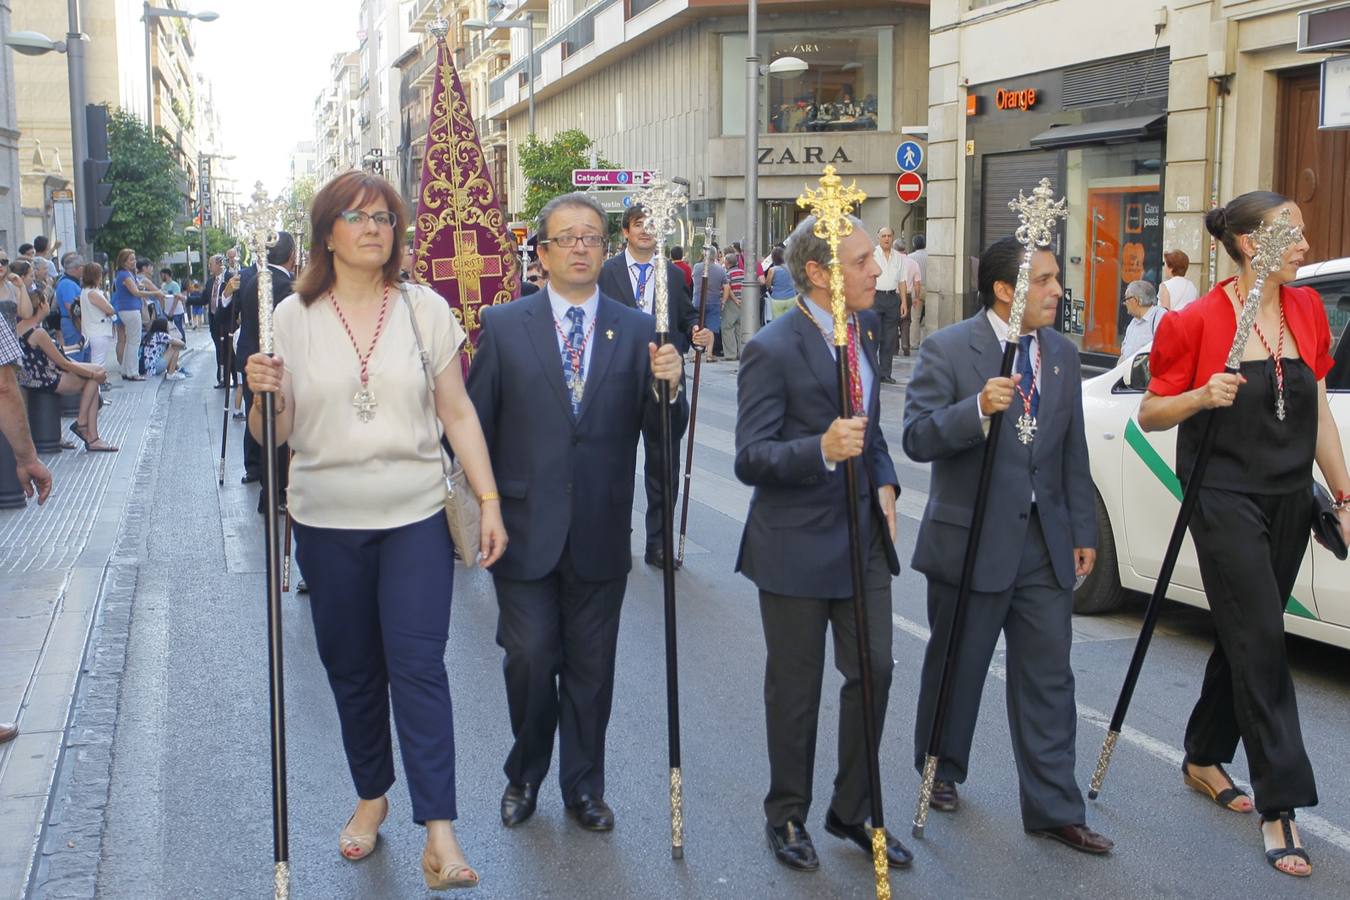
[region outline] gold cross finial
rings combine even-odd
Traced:
[[[668,275],[664,253],[664,241],[675,233],[680,209],[688,201],[680,187],[668,184],[658,171],[653,179],[637,196],[634,202],[645,211],[643,230],[657,238],[653,263],[653,285],[654,299],[653,308],[657,333],[669,333],[669,322]]]
[[[856,180],[846,188],[832,165],[827,165],[819,182],[819,188],[807,187],[797,201],[799,208],[809,208],[816,221],[812,229],[815,236],[828,242],[831,253],[830,269],[831,307],[834,323],[834,342],[839,348],[847,345],[846,304],[842,271],[838,255],[838,248],[842,240],[853,232],[852,214],[854,206],[860,206],[867,195],[857,188]]]
[[[1017,199],[1009,202],[1009,208],[1017,214],[1021,223],[1015,233],[1015,239],[1025,247],[1022,263],[1019,267],[1009,319],[1009,330],[1010,340],[1016,341],[1022,332],[1022,324],[1030,281],[1031,260],[1036,250],[1048,247],[1053,240],[1057,219],[1067,218],[1067,197],[1055,201],[1049,178],[1042,178],[1028,198],[1020,189]]]

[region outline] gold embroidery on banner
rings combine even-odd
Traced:
[[[421,238],[416,244],[413,275],[422,283],[455,280],[460,305],[451,308],[467,334],[473,335],[480,326],[480,306],[506,303],[513,299],[519,283],[516,262],[510,239],[469,108],[461,91],[454,90],[455,71],[447,53],[438,52],[442,91],[434,99],[427,140],[426,157],[416,227]],[[454,257],[430,259],[436,239],[446,228],[454,232]],[[504,277],[499,287],[489,296],[482,296],[482,277]],[[479,247],[481,235],[470,226],[482,226],[495,237],[495,246]],[[468,341],[463,351],[471,358],[474,347]]]

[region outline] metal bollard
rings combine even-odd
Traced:
[[[26,501],[25,496],[18,480],[16,468],[17,462],[13,450],[3,435],[0,435],[0,509],[24,508]]]
[[[37,453],[53,453],[61,451],[61,401],[58,395],[50,392],[25,390],[29,423]]]

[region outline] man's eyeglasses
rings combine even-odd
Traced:
[[[606,237],[598,234],[591,234],[577,235],[563,234],[551,239],[539,241],[539,245],[555,244],[564,249],[573,249],[579,240],[586,248],[594,248],[603,246],[606,242]]]
[[[528,275],[527,280],[531,283],[537,283],[541,280],[539,275]]]
[[[369,221],[373,219],[379,226],[392,228],[396,222],[396,217],[393,212],[381,211],[372,214],[361,210],[347,210],[340,213],[339,217],[349,225],[363,226]]]

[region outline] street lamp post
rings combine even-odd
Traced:
[[[65,41],[53,41],[36,32],[21,32],[9,34],[4,42],[18,52],[27,55],[39,55],[53,51],[66,53],[67,57],[72,146],[71,157],[75,203],[76,248],[87,257],[88,243],[86,201],[86,186],[82,175],[84,162],[88,156],[87,131],[85,115],[86,97],[84,69],[84,44],[89,38],[81,32],[80,12],[78,0],[67,0],[68,12],[68,31]]]
[[[534,13],[527,11],[521,20],[495,20],[490,22],[477,19],[469,19],[464,22],[464,27],[475,30],[486,30],[494,28],[521,29],[526,30],[526,64],[528,107],[528,131],[532,136],[535,132],[535,92],[534,83],[535,79],[534,62],[535,51],[534,38]]]
[[[745,176],[746,242],[744,247],[741,326],[743,341],[751,338],[758,330],[761,318],[761,299],[758,277],[758,181],[758,102],[760,63],[758,54],[757,13],[757,0],[749,0],[748,9],[747,82],[745,130],[746,171]]]
[[[213,21],[220,17],[217,13],[210,11],[194,13],[188,11],[157,7],[153,7],[145,0],[143,4],[143,18],[145,33],[145,56],[146,94],[147,103],[146,110],[146,126],[153,134],[153,100],[154,94],[151,50],[152,36],[152,18],[182,18],[207,22]],[[77,1],[69,0],[72,5]]]

